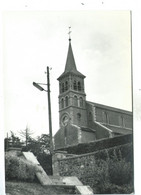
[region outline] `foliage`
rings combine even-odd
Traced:
[[[33,152],[33,153],[37,158],[37,159],[45,171],[48,175],[52,175],[52,158],[50,152],[50,144],[49,135],[43,134],[36,140],[33,140],[26,146],[22,148],[22,151],[29,151]]]
[[[79,154],[77,155],[82,154],[89,153],[105,149],[106,148],[110,148],[121,145],[131,143],[133,142],[133,135],[131,134],[127,134],[129,135],[123,135],[115,137],[108,139],[110,138],[95,141],[87,143],[79,143],[78,145],[70,146],[69,146],[65,148],[61,148],[61,150],[65,150],[66,151],[70,154]],[[129,149],[129,158],[130,158],[132,154],[131,153]],[[127,156],[127,153],[126,154]]]
[[[133,166],[131,162],[127,162],[122,156],[120,150],[117,153],[116,150],[113,150],[113,156],[111,157],[110,158],[107,152],[107,158],[105,161],[100,159],[96,161],[95,168],[93,174],[93,182],[92,186],[95,191],[95,193],[102,194],[107,194],[124,193],[122,194],[132,193],[133,191]]]
[[[5,158],[5,174],[6,180],[10,180],[27,181],[34,181],[36,177],[35,178],[35,173],[36,171],[40,171],[40,169],[36,166],[32,164],[26,160],[18,157],[15,155],[10,154],[6,153]]]
[[[133,166],[132,159],[127,158],[126,154],[129,149],[131,149],[131,144],[127,144],[120,146],[106,149],[98,151],[94,153],[90,153],[86,155],[81,155],[76,157],[72,157],[64,159],[58,160],[59,164],[60,174],[62,176],[70,176],[70,175],[74,176],[74,175],[78,177],[82,183],[86,185],[90,185],[93,190],[95,194],[111,194],[120,193],[118,194],[124,193],[128,194],[133,192]]]
[[[4,139],[6,140],[4,140],[5,146],[5,151],[9,149],[9,147],[21,147],[22,145],[22,143],[19,137],[15,135],[13,131],[11,131],[11,136]]]
[[[23,130],[19,131],[19,135],[25,139],[25,141],[26,147],[30,142],[34,139],[30,136],[34,133],[32,132],[31,131],[28,127],[28,125],[25,130]]]
[[[99,188],[97,190],[98,193],[101,194],[131,194],[133,191],[133,185],[131,184],[117,185],[109,182],[105,182],[103,185],[99,186]]]
[[[39,153],[37,156],[37,160],[38,160],[40,164],[48,175],[52,175],[53,174],[52,165],[52,155],[49,155],[45,153]]]
[[[109,159],[108,166],[109,164],[109,175],[111,183],[118,185],[122,185],[130,183],[131,180],[132,182],[133,176],[133,171],[131,162],[126,162],[125,158],[122,158],[120,151],[119,150],[119,154],[118,156],[115,152],[113,158]]]
[[[45,134],[42,134],[42,135],[38,137],[39,138],[35,140],[34,138],[34,140],[32,139],[26,146],[22,148],[22,151],[29,151],[33,152],[36,157],[39,153],[43,153],[50,154],[50,150],[49,152],[50,146],[49,135]]]

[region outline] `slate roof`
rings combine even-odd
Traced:
[[[130,111],[125,110],[113,107],[101,104],[93,102],[87,101],[86,100],[87,103],[93,106],[98,107],[104,109],[105,109],[116,112],[120,112],[125,114],[132,115],[132,112]]]
[[[107,124],[106,125],[102,124],[104,126],[112,130],[112,132],[116,133],[125,134],[132,134],[133,132],[131,128],[121,127],[113,125]]]
[[[86,77],[78,71],[76,65],[73,53],[71,44],[71,40],[69,38],[69,45],[67,57],[65,68],[64,72],[62,73],[58,79],[59,80],[64,76],[68,74],[69,73],[71,73],[84,78]]]
[[[95,130],[88,127],[83,127],[85,126],[81,127],[83,126],[80,127],[82,131],[91,132],[93,132],[94,134]]]

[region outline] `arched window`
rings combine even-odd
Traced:
[[[78,100],[77,96],[74,96],[74,106],[78,106]]]
[[[77,85],[75,80],[73,84],[73,89],[76,90],[77,90]]]
[[[59,85],[60,94],[62,91],[61,86],[61,82]]]
[[[124,118],[123,116],[119,116],[119,126],[124,127],[125,127],[125,123]]]
[[[62,84],[62,92],[64,92],[65,91],[64,84],[63,82]]]
[[[67,135],[67,128],[65,126],[64,131],[64,136],[66,139]]]
[[[79,103],[80,107],[83,107],[83,98],[81,96],[79,99]]]
[[[93,113],[89,112],[89,116],[88,120],[91,121],[92,121],[92,114]]]
[[[62,97],[61,102],[61,108],[64,108],[64,99]]]
[[[79,113],[77,113],[77,120],[80,121],[81,119],[81,114]]]
[[[82,83],[78,82],[78,91],[81,91],[81,84]]]
[[[108,124],[109,122],[109,117],[107,112],[103,112],[103,122]]]
[[[65,89],[67,92],[68,88],[68,81],[66,81],[65,84]]]
[[[65,99],[65,104],[67,108],[68,105],[68,96],[66,96]]]

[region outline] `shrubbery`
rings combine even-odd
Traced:
[[[108,163],[109,165],[109,177],[111,182],[117,185],[122,185],[130,183],[131,180],[132,182],[133,176],[133,171],[132,167],[131,162],[126,162],[125,159],[119,158],[121,159],[117,159],[116,156],[114,159],[110,159]]]
[[[131,144],[126,144],[126,145],[110,148],[99,151],[85,155],[81,155],[76,157],[72,157],[64,159],[59,160],[59,165],[60,175],[63,176],[77,176],[84,185],[89,185],[93,190],[95,194],[129,194],[133,192],[134,191],[133,180],[133,159],[128,157],[127,157],[129,149],[133,149],[132,148]]]
[[[79,154],[77,155],[82,154],[89,153],[105,149],[106,148],[108,149],[109,148],[125,144],[132,143],[133,136],[131,135],[133,134],[129,134],[127,135],[122,135],[114,137],[109,139],[109,138],[101,140],[99,140],[87,143],[79,143],[78,145],[70,146],[69,146],[65,148],[61,148],[60,150],[64,150],[68,152],[70,154]],[[129,154],[130,156],[130,152],[129,150]]]
[[[94,193],[101,194],[129,194],[133,192],[133,165],[131,162],[127,162],[122,156],[120,151],[120,149],[118,153],[114,152],[112,158],[108,156],[106,160],[100,160],[100,159],[95,161],[94,169],[91,175],[93,175],[93,179],[91,180],[92,186],[94,190]]]
[[[20,157],[8,154],[5,154],[5,178],[6,180],[10,180],[27,181],[33,181],[37,178],[36,177],[35,175],[36,171],[40,171],[40,168],[35,165],[32,164],[25,159],[20,158]]]

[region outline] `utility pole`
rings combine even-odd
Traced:
[[[50,146],[51,162],[51,173],[53,173],[52,163],[53,147],[52,132],[52,124],[51,109],[51,105],[50,90],[50,79],[49,72],[49,68],[47,65],[47,73],[46,71],[47,75],[47,84],[41,83],[37,83],[33,82],[33,86],[34,86],[41,91],[46,91],[47,93],[48,109],[48,113],[49,129],[50,142]],[[39,85],[47,85],[47,90],[46,90]]]
[[[7,131],[7,136],[6,145],[6,149],[8,152],[9,146],[9,140],[8,133]]]
[[[50,149],[51,155],[53,152],[53,147],[52,132],[52,123],[51,110],[51,106],[50,91],[50,77],[49,72],[49,68],[47,65],[47,91],[48,105],[48,113],[49,123],[49,127],[50,141]]]
[[[33,85],[38,89],[41,91],[46,91],[47,93],[48,108],[48,113],[49,127],[50,142],[50,152],[53,153],[53,147],[52,132],[52,123],[51,110],[51,106],[50,91],[50,79],[49,72],[49,68],[47,65],[47,73],[46,71],[47,75],[47,84],[41,83],[37,83],[33,82]],[[47,90],[46,90],[39,85],[47,85]]]

